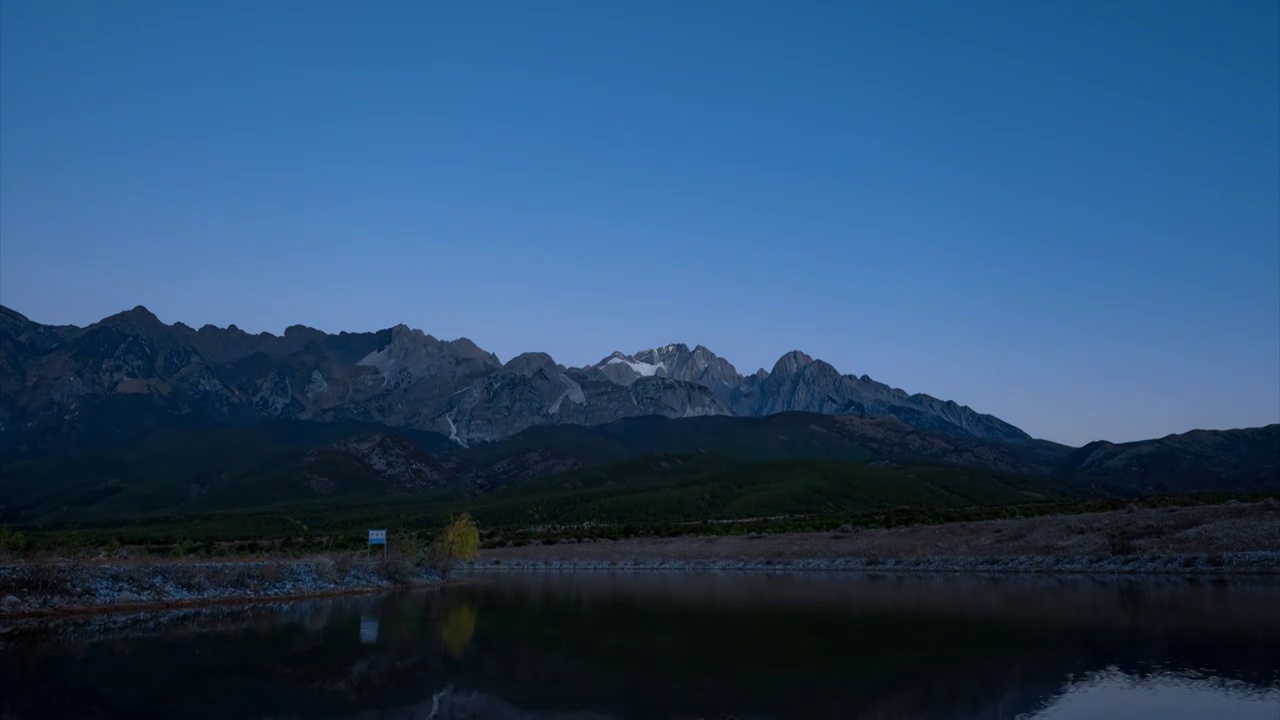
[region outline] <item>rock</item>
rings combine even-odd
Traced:
[[[15,596],[9,595],[0,600],[0,608],[1,608],[7,611],[12,611],[22,606],[22,601]]]

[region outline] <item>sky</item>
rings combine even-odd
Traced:
[[[989,411],[1039,437],[1074,444],[1141,439],[1194,429],[1243,427],[1280,422],[1280,3],[1263,1],[901,2],[372,2],[16,1],[0,3],[0,302],[39,322],[85,324],[142,303],[164,320],[279,332],[291,324],[361,332],[404,323],[443,338],[468,337],[503,358],[538,349],[571,366],[671,342],[702,343],[749,373],[797,347],[842,370]]]

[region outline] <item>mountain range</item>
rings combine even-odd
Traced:
[[[797,350],[784,354],[771,369],[744,375],[705,347],[672,344],[627,355],[616,351],[590,367],[568,368],[544,353],[528,352],[504,362],[466,338],[445,341],[401,324],[378,332],[329,334],[306,326],[291,326],[280,336],[205,325],[197,330],[181,323],[166,324],[141,305],[85,327],[41,325],[8,308],[0,307],[0,449],[12,452],[74,447],[157,425],[240,422],[264,419],[354,420],[441,433],[462,447],[507,438],[533,426],[554,424],[601,425],[624,418],[652,415],[679,418],[718,415],[758,417],[791,410],[836,415],[893,416],[910,426],[957,437],[991,440],[1027,440],[1030,436],[1008,423],[953,402],[894,388],[867,377],[843,374],[831,365]]]
[[[372,333],[329,333],[294,325],[281,336],[208,326],[167,325],[140,306],[84,328],[42,325],[0,306],[0,522],[72,522],[321,502],[333,512],[352,499],[413,495],[432,512],[485,498],[484,518],[511,523],[612,518],[667,519],[829,511],[917,504],[958,506],[1064,498],[1210,492],[1251,493],[1280,490],[1280,425],[1238,430],[1196,431],[1133,443],[1095,442],[1078,449],[1034,438],[999,419],[956,404],[846,374],[797,350],[783,355],[770,370],[744,375],[705,347],[674,344],[630,354],[614,352],[589,367],[566,368],[544,353],[523,353],[505,363],[465,338],[446,342],[402,325]]]

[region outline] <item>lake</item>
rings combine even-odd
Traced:
[[[0,637],[0,718],[469,718],[587,720],[610,718],[889,718],[1123,720],[1127,718],[1269,720],[1280,718],[1280,580],[897,577],[739,574],[527,574],[463,576],[446,588],[392,595],[71,619],[42,630],[11,628]]]

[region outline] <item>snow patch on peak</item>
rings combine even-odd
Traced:
[[[647,377],[653,376],[661,369],[665,369],[665,364],[661,362],[653,364],[627,359],[624,357],[610,357],[605,364],[625,363],[633,370],[642,376]]]

